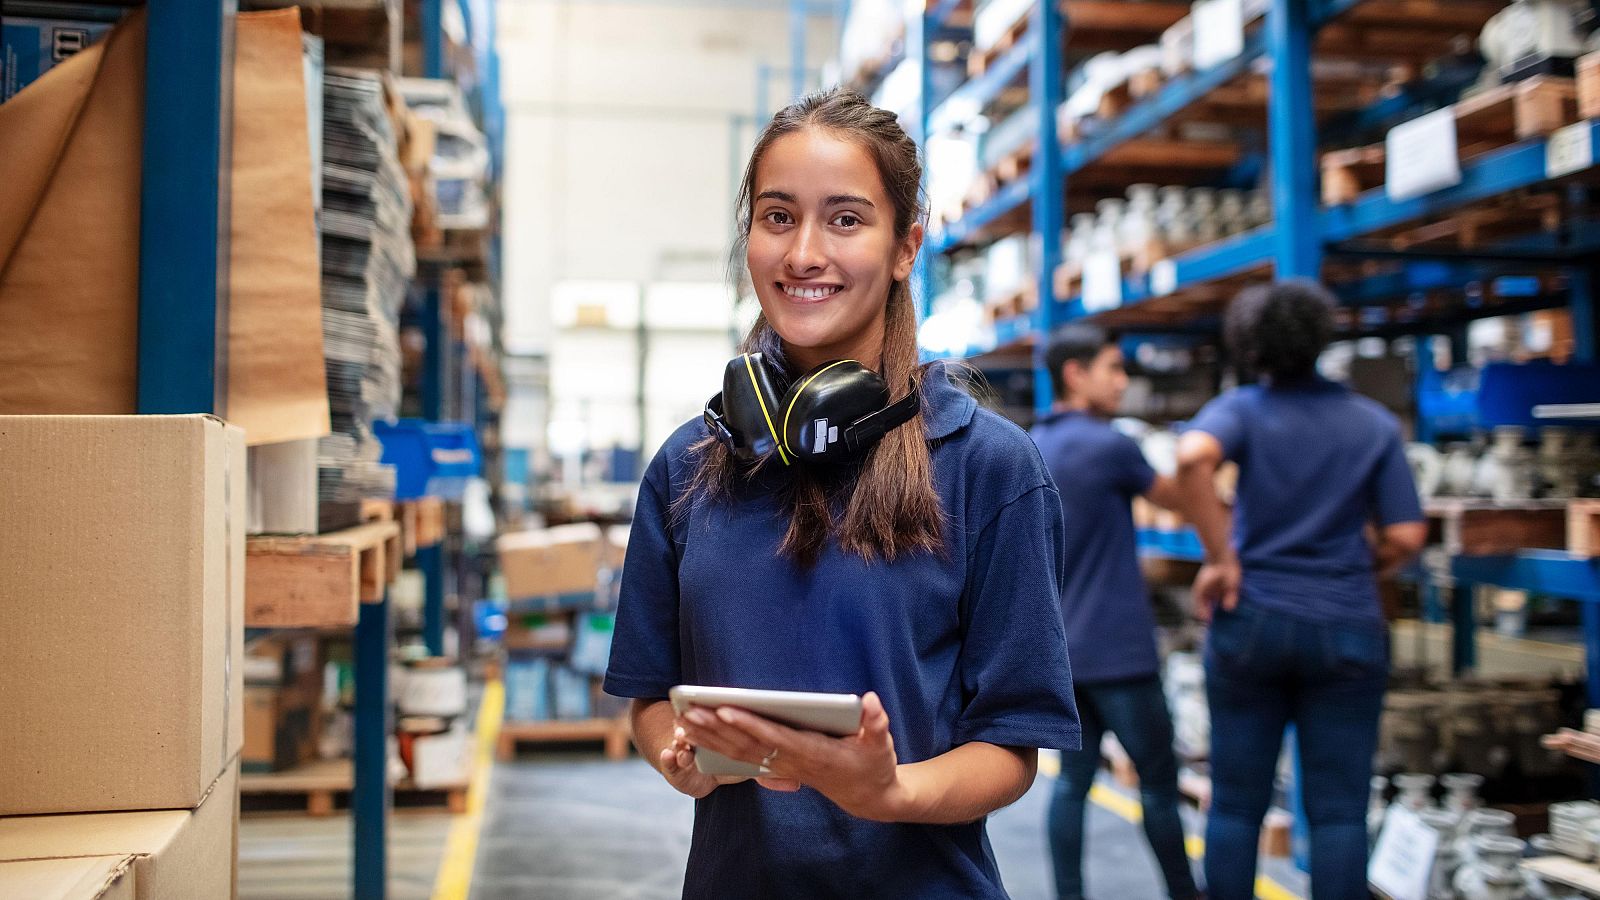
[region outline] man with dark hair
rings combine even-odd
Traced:
[[[1198,896],[1180,818],[1172,723],[1159,679],[1154,616],[1139,565],[1130,500],[1140,494],[1163,507],[1177,508],[1179,494],[1174,479],[1154,473],[1135,443],[1110,425],[1128,384],[1123,355],[1115,338],[1096,326],[1068,325],[1052,336],[1045,355],[1057,396],[1054,412],[1035,426],[1032,434],[1060,492],[1066,523],[1063,612],[1083,737],[1082,751],[1062,753],[1061,771],[1049,813],[1049,833],[1058,894],[1064,900],[1083,897],[1082,853],[1085,801],[1097,773],[1101,739],[1108,730],[1124,745],[1139,775],[1144,828],[1161,868],[1170,898],[1185,900]]]

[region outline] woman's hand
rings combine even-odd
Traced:
[[[793,729],[735,707],[695,708],[679,719],[688,743],[747,763],[766,766],[772,775],[758,780],[764,787],[779,790],[797,790],[800,785],[813,787],[849,814],[874,821],[896,821],[907,807],[908,795],[898,773],[898,763],[886,713],[876,693],[864,695],[861,728],[856,734],[840,738],[829,737],[816,732]]]
[[[680,727],[675,730],[673,742],[661,751],[658,760],[658,768],[669,783],[678,791],[696,799],[703,798],[720,785],[738,783],[749,779],[737,776],[714,776],[701,773],[696,766],[693,747],[685,738],[684,729]]]
[[[1197,574],[1193,586],[1196,616],[1202,620],[1209,622],[1213,612],[1219,603],[1224,611],[1231,611],[1237,607],[1242,576],[1240,563],[1235,556],[1205,563]]]

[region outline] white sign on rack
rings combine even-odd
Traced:
[[[1389,807],[1380,835],[1369,864],[1368,879],[1370,885],[1393,900],[1426,900],[1431,872],[1439,839],[1438,833],[1426,824],[1411,810],[1399,804]]]
[[[1242,0],[1196,0],[1192,8],[1192,19],[1194,27],[1194,65],[1197,70],[1204,70],[1240,56],[1244,49],[1244,14]]]
[[[1592,167],[1595,162],[1591,122],[1583,121],[1563,128],[1553,133],[1547,142],[1546,176],[1551,179],[1563,177]]]
[[[1090,255],[1084,262],[1082,282],[1083,302],[1086,310],[1093,312],[1115,308],[1121,305],[1123,300],[1123,287],[1121,262],[1117,252],[1103,251]]]
[[[1447,108],[1398,125],[1389,131],[1386,142],[1386,192],[1390,201],[1400,201],[1422,196],[1462,182],[1454,108]]]

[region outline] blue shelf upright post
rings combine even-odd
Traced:
[[[384,900],[387,884],[387,825],[393,797],[388,780],[388,737],[392,730],[388,677],[392,632],[389,591],[386,587],[381,603],[361,603],[355,638],[355,690],[352,815],[354,836],[353,895],[354,900]]]
[[[1034,42],[1030,61],[1029,86],[1034,110],[1038,116],[1037,145],[1032,164],[1032,239],[1040,243],[1031,255],[1037,260],[1036,285],[1038,302],[1035,318],[1034,378],[1035,412],[1040,416],[1047,414],[1053,403],[1052,379],[1044,361],[1048,340],[1055,322],[1054,272],[1060,262],[1060,241],[1064,222],[1066,186],[1057,130],[1057,109],[1063,100],[1062,57],[1063,15],[1055,2],[1040,2],[1033,6],[1032,38]]]
[[[441,78],[445,76],[445,53],[442,17],[442,0],[420,0],[420,32],[423,54],[423,75],[428,78]]]
[[[930,94],[932,86],[929,51],[929,11],[925,9],[907,19],[905,39],[905,57],[916,61],[919,82],[912,137],[921,149],[923,165],[921,187],[923,197],[927,196],[929,177],[928,141],[929,137],[929,117],[932,100]],[[917,305],[919,325],[930,314],[933,300],[932,254],[925,230],[923,246],[916,259],[911,282],[913,300]]]
[[[1268,45],[1271,64],[1268,119],[1275,227],[1274,258],[1277,278],[1318,278],[1321,273],[1323,246],[1315,167],[1306,161],[1317,159],[1317,135],[1314,114],[1311,49],[1312,33],[1309,0],[1273,0],[1267,14]]]
[[[429,422],[442,421],[445,411],[445,378],[447,362],[447,339],[441,290],[436,283],[425,287],[423,329],[425,348],[422,376],[422,417]],[[442,545],[437,543],[430,546],[417,548],[415,556],[417,564],[424,577],[423,634],[424,642],[431,656],[442,656],[444,651],[444,570]]]
[[[1317,138],[1313,99],[1310,0],[1272,0],[1267,13],[1267,46],[1272,68],[1269,78],[1268,126],[1274,219],[1273,255],[1276,278],[1319,278],[1322,266],[1323,242],[1315,167],[1306,162],[1317,159]],[[1296,811],[1291,831],[1296,866],[1309,871],[1309,826],[1304,814],[1299,753],[1293,755],[1294,776],[1291,802]]]
[[[198,4],[153,0],[148,5],[141,190],[137,410],[141,414],[209,413],[226,416],[229,251],[234,18],[237,0]]]

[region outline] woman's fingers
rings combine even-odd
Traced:
[[[686,715],[686,732],[688,740],[697,747],[703,747],[733,759],[751,763],[759,763],[770,750],[743,728],[708,710],[695,708]]]
[[[869,692],[863,697],[862,708],[862,731],[870,736],[877,736],[887,734],[889,729],[889,720],[880,698],[875,692]]]

